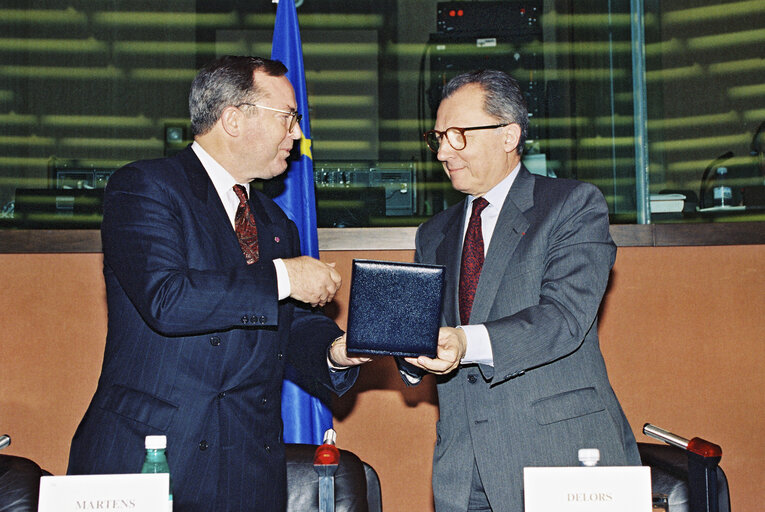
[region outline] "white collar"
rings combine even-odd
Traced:
[[[508,193],[518,174],[522,163],[519,162],[509,175],[503,179],[483,196],[489,203],[490,206],[501,210]],[[468,211],[475,197],[469,196]]]

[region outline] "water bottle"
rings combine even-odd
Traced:
[[[140,473],[167,473],[170,482],[168,491],[169,495],[168,511],[172,512],[173,503],[172,484],[169,467],[165,451],[166,449],[166,436],[162,435],[148,435],[145,439],[145,448],[146,450],[145,459]]]
[[[725,207],[732,206],[732,188],[726,184],[727,171],[727,167],[718,167],[716,172],[715,181],[715,185],[713,189],[713,203],[715,207]]]

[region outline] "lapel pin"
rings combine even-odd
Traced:
[[[274,236],[274,241],[277,243],[281,242],[280,241],[280,239],[277,235],[275,238]]]

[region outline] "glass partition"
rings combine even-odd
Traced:
[[[680,0],[671,3],[648,0],[636,14],[629,0],[557,0],[446,2],[427,0],[297,0],[309,97],[318,216],[320,227],[413,226],[460,200],[422,140],[422,133],[432,127],[443,83],[457,73],[483,67],[501,68],[517,78],[526,92],[532,126],[523,162],[533,173],[560,178],[573,178],[597,184],[607,198],[613,223],[765,220],[763,149],[765,110],[765,65],[761,49],[765,39],[765,4],[756,1]],[[169,0],[157,3],[140,0],[7,0],[0,9],[0,225],[5,228],[98,228],[104,186],[113,170],[130,161],[170,155],[190,143],[187,102],[188,87],[199,66],[221,54],[270,55],[275,6],[270,0]],[[646,129],[647,172],[637,167],[635,111]],[[635,90],[635,72],[645,81],[644,93]],[[648,210],[641,218],[639,197],[648,197]],[[637,40],[644,59],[644,67],[634,60]]]

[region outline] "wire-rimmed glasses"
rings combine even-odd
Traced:
[[[448,127],[445,131],[429,130],[423,134],[424,139],[429,149],[434,153],[438,152],[444,136],[453,149],[459,151],[466,147],[465,131],[491,129],[503,127],[509,125],[510,123],[499,124],[473,127]]]
[[[288,132],[292,132],[296,124],[302,120],[302,115],[295,110],[288,111],[274,108],[257,104],[244,102],[234,106],[238,107],[245,105],[252,106],[285,114],[291,116],[288,127]]]

